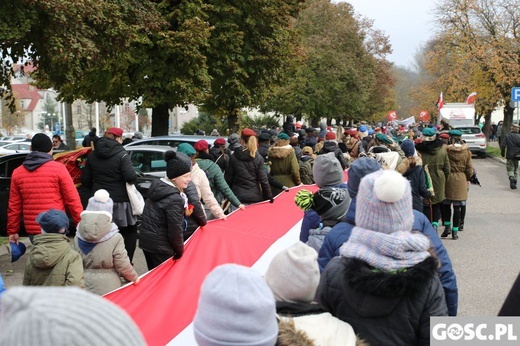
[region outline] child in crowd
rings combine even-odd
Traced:
[[[84,287],[83,270],[83,264],[80,255],[70,247],[70,241],[65,234],[69,225],[69,220],[64,211],[51,209],[45,212],[41,212],[36,218],[36,222],[41,226],[41,234],[34,236],[34,245],[27,261],[23,281],[23,285],[34,286],[75,286]]]
[[[320,278],[320,273],[317,261],[317,254],[315,250],[301,242],[297,243],[281,251],[273,258],[265,275],[266,282],[275,296],[277,311],[280,316],[280,335],[288,329],[304,332],[311,341],[310,345],[346,346],[363,345],[362,341],[358,340],[352,327],[346,322],[340,320],[329,313],[319,304],[314,301],[316,292]],[[278,343],[278,345],[294,345],[295,340],[291,338],[294,343]]]
[[[94,346],[102,345],[109,346],[139,346],[147,345],[138,328],[125,311],[103,298],[76,287],[19,287],[10,288],[1,296],[0,303],[2,310],[0,317],[0,346],[25,345],[40,345],[67,346],[71,345]]]
[[[219,345],[252,345],[273,346],[277,343],[278,329],[274,296],[260,273],[250,268],[235,264],[225,264],[217,267],[207,275],[202,285],[197,310],[193,322],[194,335],[198,345],[202,346]]]
[[[74,241],[73,247],[81,256],[83,261],[86,290],[96,294],[102,295],[120,287],[121,283],[120,274],[128,281],[138,284],[139,278],[128,257],[124,244],[124,240],[117,226],[112,220],[113,202],[107,190],[99,189],[89,200],[86,210],[81,213],[81,218]]]
[[[380,170],[362,177],[357,196],[357,204],[354,227],[348,240],[340,249],[340,257],[333,258],[325,268],[321,275],[316,297],[326,310],[338,318],[351,324],[358,335],[372,345],[409,345],[428,344],[430,339],[430,316],[449,316],[441,283],[437,274],[438,260],[430,251],[430,239],[420,232],[413,232],[414,217],[410,184],[401,174],[392,170]]]

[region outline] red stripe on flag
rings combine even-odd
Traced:
[[[266,202],[248,206],[244,211],[239,210],[230,215],[226,221],[210,221],[203,229],[199,229],[186,244],[183,257],[178,261],[167,261],[144,276],[137,286],[130,285],[105,295],[106,298],[124,309],[133,319],[140,329],[149,345],[165,345],[189,325],[192,321],[196,311],[201,284],[208,273],[218,265],[226,263],[236,263],[251,267],[271,245],[302,219],[303,212],[293,203],[296,193],[303,188],[313,191],[317,190],[316,184],[292,189],[279,195],[273,204]]]

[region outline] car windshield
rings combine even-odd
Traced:
[[[462,134],[477,134],[481,133],[481,129],[478,127],[461,127],[456,129],[462,132]]]

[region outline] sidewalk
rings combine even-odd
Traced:
[[[505,159],[501,157],[497,157],[490,155],[487,156],[491,158],[494,160],[503,164],[506,164],[506,159]],[[486,144],[490,147],[497,148],[499,148],[499,145],[497,141],[491,141],[493,142],[489,142]]]

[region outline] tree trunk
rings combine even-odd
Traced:
[[[490,141],[491,133],[492,133],[491,128],[491,114],[489,114],[484,116],[485,121],[482,129],[484,134],[485,134],[488,142]]]
[[[509,133],[510,133],[512,123],[514,112],[514,108],[509,107],[511,106],[507,102],[504,108],[504,118],[502,128],[502,136],[501,134],[502,140]]]
[[[168,135],[169,129],[169,109],[168,104],[162,104],[155,106],[152,110],[152,127],[151,136],[153,137],[157,136]]]
[[[76,149],[75,130],[73,123],[72,110],[72,103],[65,103],[65,114],[67,125],[65,132],[67,144],[71,150],[72,150]]]
[[[229,134],[234,133],[238,133],[238,110],[235,109],[235,110],[230,111],[230,112],[227,119],[228,120],[228,124]]]

